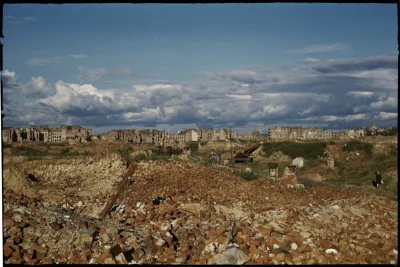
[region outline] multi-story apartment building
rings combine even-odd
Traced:
[[[269,128],[268,131],[268,138],[272,140],[285,140],[289,139],[290,127],[283,127],[279,126],[277,127]]]
[[[10,127],[4,127],[2,130],[2,140],[5,142],[10,142],[12,141],[13,129]]]
[[[317,138],[320,139],[332,139],[333,137],[332,131],[327,129],[322,129],[324,130],[317,130]]]
[[[197,142],[199,140],[198,135],[198,131],[194,129],[189,129],[184,132],[185,136],[185,141],[187,142],[191,142],[195,141]]]
[[[61,126],[60,128],[44,126],[32,126],[28,128],[3,128],[2,131],[3,140],[15,142],[27,141],[44,142],[63,142],[71,138],[79,139],[79,141],[86,140],[92,133],[92,129],[85,129],[79,126],[77,131],[73,132],[66,126]]]

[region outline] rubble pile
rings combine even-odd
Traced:
[[[298,190],[289,189],[285,183],[266,179],[247,181],[226,171],[219,171],[212,168],[180,162],[144,162],[140,164],[136,173],[129,180],[123,193],[105,219],[99,219],[98,215],[106,204],[126,170],[126,166],[114,159],[107,164],[109,181],[92,179],[92,186],[72,181],[75,177],[59,175],[59,183],[55,178],[56,166],[42,173],[40,166],[33,172],[39,185],[29,185],[36,188],[40,197],[28,197],[5,187],[3,197],[4,208],[3,225],[4,245],[3,252],[6,263],[43,264],[49,263],[102,264],[152,263],[179,264],[319,264],[374,263],[397,264],[398,242],[397,202],[351,190],[325,187],[305,188]],[[95,193],[90,187],[99,188],[99,184],[109,189]],[[88,206],[97,207],[97,211],[90,214],[86,210]],[[65,195],[62,200],[57,195],[65,192],[67,187],[71,196]],[[69,179],[66,187],[59,186],[64,179]],[[89,190],[86,194],[78,194],[79,187],[81,191]],[[102,176],[100,165],[96,175]],[[40,187],[52,181],[51,186]]]

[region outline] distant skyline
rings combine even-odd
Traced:
[[[375,124],[379,127],[397,126],[398,114],[398,71],[397,4],[306,4],[266,3],[262,4],[148,4],[4,5],[3,18],[3,97],[4,113],[3,126],[11,126],[77,124],[101,133],[118,128],[142,128],[169,129],[174,132],[188,128],[232,128],[241,133],[257,130],[264,132],[270,127],[287,125],[336,129],[348,129]]]

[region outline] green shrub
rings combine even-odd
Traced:
[[[316,141],[308,142],[298,143],[286,141],[282,142],[269,142],[263,144],[263,150],[267,157],[271,155],[275,152],[280,151],[285,154],[292,158],[301,157],[308,159],[315,159],[324,154],[327,144],[324,142],[314,142]]]
[[[333,141],[329,141],[329,145],[335,145],[337,143]]]
[[[131,156],[132,151],[133,153],[133,148],[128,146],[121,149],[117,149],[119,150],[117,151],[123,160],[125,160],[128,164],[132,163],[133,159]]]
[[[13,147],[12,144],[6,143],[2,143],[2,147],[3,149],[12,148]]]
[[[353,140],[343,145],[342,150],[342,151],[349,152],[356,151],[360,151],[364,150],[368,156],[372,154],[373,145],[371,143],[367,143],[361,142],[357,140]]]
[[[12,154],[18,156],[32,157],[36,157],[43,156],[47,154],[47,151],[40,150],[27,146],[16,146],[18,147],[14,147],[13,150]]]
[[[153,150],[152,153],[152,155],[163,156],[167,156],[178,155],[182,154],[183,150],[178,148],[167,147],[166,149],[161,148]]]
[[[234,170],[233,173],[234,174],[239,176],[248,181],[254,180],[258,178],[258,174],[252,171],[249,172],[240,170]]]
[[[188,144],[189,150],[190,148],[191,153],[197,153],[198,151],[198,149],[199,147],[197,142],[192,142]]]
[[[139,153],[141,154],[136,155],[133,157],[133,161],[137,162],[138,161],[142,161],[147,159],[147,156],[143,153]]]
[[[70,148],[66,148],[62,149],[62,151],[60,153],[60,155],[68,155],[70,152]]]
[[[51,147],[62,147],[68,145],[70,144],[67,142],[62,142],[58,143],[54,142],[55,143],[51,142],[38,142],[37,144],[38,146]]]

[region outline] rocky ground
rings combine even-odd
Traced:
[[[52,162],[21,162],[17,164],[7,164],[3,170],[4,189],[3,194],[3,254],[6,263],[40,264],[61,263],[88,264],[141,263],[218,264],[342,264],[350,263],[398,264],[398,202],[379,197],[361,189],[327,187],[323,186],[290,188],[289,184],[296,178],[287,174],[282,181],[259,179],[248,182],[230,172],[183,162],[142,162],[133,176],[129,178],[124,191],[109,214],[103,220],[99,215],[118,186],[127,170],[126,164],[115,153],[105,157],[89,157],[67,161],[58,159]]]

